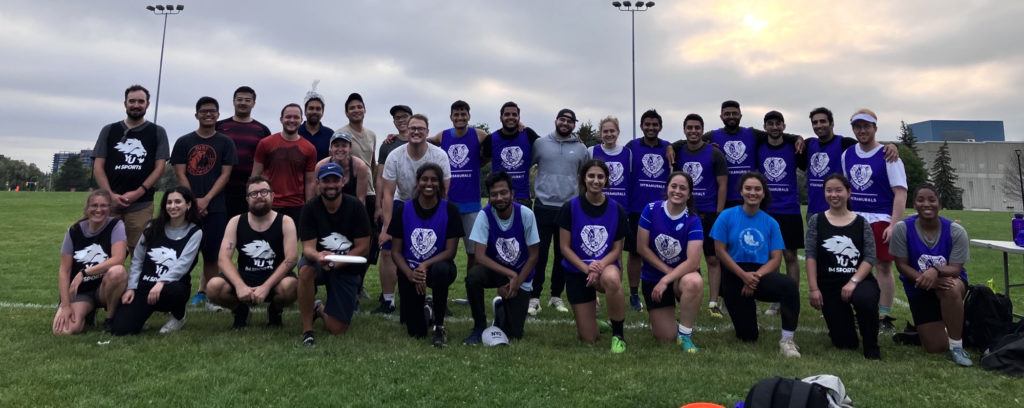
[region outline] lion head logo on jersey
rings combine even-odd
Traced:
[[[728,162],[733,164],[737,164],[743,161],[747,156],[745,151],[747,146],[742,141],[736,140],[732,140],[724,143],[723,150],[725,152]]]
[[[140,164],[145,160],[147,153],[140,140],[133,138],[120,142],[115,145],[116,150],[124,154],[125,158],[127,164]]]
[[[169,267],[175,262],[177,261],[177,253],[172,249],[165,247],[151,248],[147,253],[150,259],[156,266],[156,274],[158,278],[164,276],[169,271]]]
[[[447,152],[450,159],[451,167],[456,168],[461,168],[467,164],[469,160],[469,148],[464,144],[454,144],[449,147]]]
[[[780,157],[770,157],[765,160],[763,164],[765,172],[765,175],[769,181],[777,182],[783,179],[787,175],[786,169],[787,165],[784,159]]]
[[[851,177],[850,180],[853,186],[854,187],[859,190],[865,190],[870,187],[873,171],[871,166],[866,164],[856,164],[851,167],[850,173]]]
[[[947,261],[946,257],[939,255],[930,255],[924,254],[919,257],[917,261],[918,265],[918,271],[924,271],[930,268],[946,266],[947,265]]]
[[[499,258],[507,264],[514,264],[519,260],[520,254],[520,247],[519,242],[514,238],[498,238],[495,242],[496,251]]]
[[[110,257],[104,251],[101,245],[94,243],[85,248],[74,252],[73,257],[75,261],[80,263],[87,267],[92,267],[105,261]],[[101,275],[94,275],[90,276],[86,276],[83,281],[88,281],[101,278]]]
[[[860,257],[860,252],[856,247],[854,243],[850,237],[840,235],[831,237],[825,240],[822,246],[831,253],[836,256],[836,261],[838,265],[845,267],[855,267]]]
[[[276,255],[268,242],[264,240],[256,240],[244,245],[241,249],[242,252],[252,260],[254,266],[262,268],[269,266],[271,267]]]
[[[412,251],[417,258],[421,260],[425,260],[437,252],[436,244],[438,238],[436,233],[434,230],[426,228],[415,228],[412,232],[410,238],[411,247]]]
[[[609,180],[609,185],[614,186],[619,185],[623,180],[624,167],[621,162],[612,161],[605,163],[608,165],[610,173]]]
[[[703,179],[703,167],[701,163],[696,161],[691,162],[686,162],[682,164],[681,170],[691,176],[694,185],[700,184]]]
[[[665,161],[664,157],[658,154],[648,153],[643,156],[641,160],[643,165],[643,173],[649,177],[655,178],[661,176],[664,172],[664,167]]]
[[[816,177],[820,177],[825,176],[826,172],[828,171],[830,159],[827,153],[822,152],[818,152],[811,155],[810,159],[810,163],[809,167],[812,175]]]
[[[523,152],[521,148],[517,146],[509,146],[502,149],[500,155],[502,162],[502,166],[506,169],[515,169],[523,164]]]
[[[585,225],[580,232],[580,236],[582,243],[582,250],[590,257],[601,255],[608,246],[608,231],[604,226],[598,225]]]
[[[682,247],[679,240],[666,234],[659,234],[654,240],[655,247],[662,260],[671,260],[679,256],[682,251]]]
[[[338,233],[334,232],[321,239],[320,244],[324,249],[339,255],[345,255],[352,246],[352,242],[342,235]]]

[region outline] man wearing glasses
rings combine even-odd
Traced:
[[[198,129],[177,139],[173,147],[170,159],[179,185],[189,188],[196,197],[195,205],[203,219],[203,229],[204,243],[201,250],[204,259],[199,291],[205,295],[208,281],[217,274],[218,253],[228,219],[224,190],[233,168],[237,163],[237,155],[235,145],[231,139],[216,130],[216,126],[219,115],[219,103],[213,97],[205,96],[197,100],[195,116],[199,123]]]

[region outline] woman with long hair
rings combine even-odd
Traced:
[[[168,312],[172,315],[160,330],[160,334],[179,330],[185,324],[185,309],[191,290],[191,271],[197,262],[197,256],[203,237],[200,225],[201,221],[193,193],[186,187],[178,186],[169,190],[163,195],[159,216],[153,219],[144,231],[134,251],[126,289],[121,298],[123,305],[114,319],[112,333],[116,335],[138,334],[154,311]]]

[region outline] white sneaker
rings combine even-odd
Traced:
[[[206,310],[210,312],[219,312],[225,310],[223,307],[217,305],[212,303],[213,302],[206,302],[205,305]]]
[[[529,306],[527,311],[530,316],[535,316],[539,313],[541,309],[540,302],[539,298],[531,298],[529,302]]]
[[[771,303],[771,304],[767,310],[765,310],[764,314],[767,315],[775,315],[779,313],[780,309],[780,303]]]
[[[797,346],[792,338],[782,339],[779,342],[780,349],[780,353],[786,357],[791,358],[800,358],[801,356]]]
[[[185,323],[186,318],[184,317],[179,320],[170,315],[168,320],[159,331],[162,334],[164,334],[180,330]]]
[[[560,297],[551,297],[549,300],[549,306],[554,307],[558,311],[566,314],[569,310],[565,305],[563,301]]]

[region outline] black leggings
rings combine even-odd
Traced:
[[[112,323],[111,333],[116,335],[139,334],[148,319],[155,312],[169,312],[177,319],[183,319],[185,315],[186,304],[191,292],[191,284],[180,282],[165,283],[161,291],[158,302],[154,305],[150,305],[147,298],[151,287],[139,288],[135,291],[134,300],[129,304],[122,304],[118,309]]]
[[[841,295],[842,286],[834,287],[820,287],[823,303],[822,312],[829,331],[829,335],[834,346],[841,349],[858,349],[858,339],[856,330],[859,326],[865,350],[877,350],[879,325],[877,309],[880,295],[880,291],[878,283],[873,276],[869,275],[859,283],[851,295],[849,302],[843,301]],[[856,327],[854,321],[854,311],[856,315]]]
[[[561,207],[540,205],[539,201],[534,204],[534,211],[539,235],[540,235],[538,260],[536,265],[532,291],[529,297],[540,298],[542,294],[549,257],[549,251],[554,241],[553,256],[551,264],[551,273],[550,292],[552,297],[560,297],[565,287],[565,269],[562,264],[563,257],[559,243],[560,228],[557,224],[557,218]]]
[[[413,337],[426,337],[428,328],[424,316],[425,294],[420,294],[416,292],[415,284],[407,278],[403,272],[398,271],[398,280],[400,316],[406,326],[408,334]],[[456,280],[457,270],[453,261],[449,260],[433,264],[428,269],[426,279],[426,285],[432,291],[434,316],[433,324],[443,325],[448,298],[449,286]]]
[[[734,326],[736,337],[743,341],[757,341],[759,334],[757,319],[757,310],[755,301],[778,302],[781,306],[781,318],[783,330],[795,331],[797,327],[800,305],[799,291],[796,283],[785,274],[777,273],[769,273],[761,277],[753,296],[745,296],[741,294],[744,285],[742,280],[732,272],[723,268],[722,275],[723,295],[728,312]],[[743,270],[751,272],[755,271],[763,265],[749,263],[737,263]]]
[[[469,270],[465,279],[465,284],[475,328],[483,329],[487,327],[486,318],[485,289],[501,287],[509,283],[509,278],[502,274],[491,270],[478,264]],[[511,339],[522,339],[529,302],[529,293],[519,290],[514,298],[504,300],[502,309],[505,315],[500,318],[495,317],[500,324],[499,328]]]

